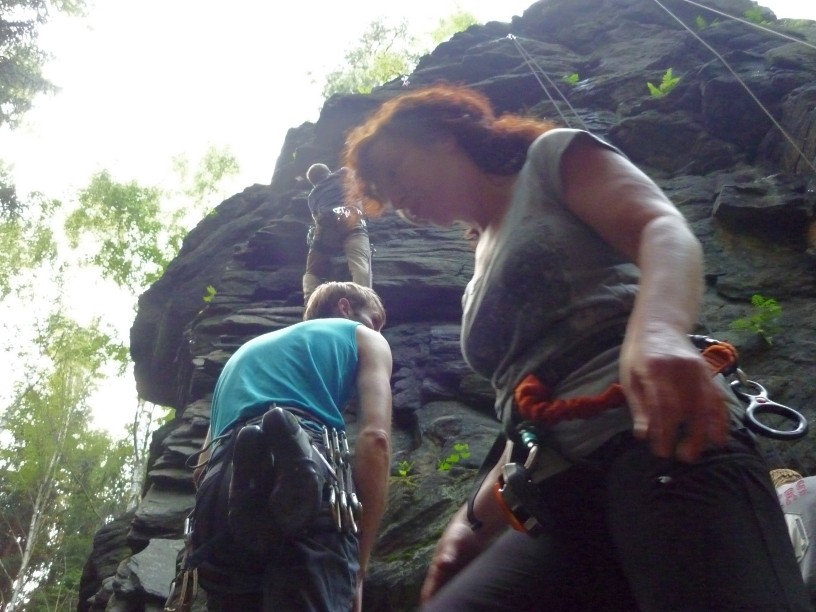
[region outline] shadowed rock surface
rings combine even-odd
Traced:
[[[648,0],[541,0],[511,22],[471,27],[424,58],[406,83],[412,88],[442,80],[467,84],[486,92],[501,111],[529,112],[574,127],[586,127],[613,142],[660,184],[685,215],[705,248],[707,288],[700,332],[736,344],[744,371],[765,385],[777,401],[800,408],[812,421],[816,407],[816,315],[814,309],[816,262],[807,255],[806,231],[816,206],[816,178],[812,169],[712,52],[655,3]],[[124,531],[121,521],[100,531],[82,583],[83,610],[159,610],[164,593],[158,584],[173,572],[184,519],[195,500],[186,458],[200,446],[208,426],[210,396],[221,367],[236,348],[254,336],[301,320],[300,280],[306,255],[308,182],[301,177],[314,161],[336,167],[346,132],[404,85],[399,79],[365,96],[338,96],[327,101],[318,121],[290,129],[269,185],[253,185],[222,203],[188,235],[180,252],[163,277],[141,296],[130,339],[138,392],[146,400],[176,408],[176,419],[155,433],[144,499]],[[497,432],[489,385],[470,372],[458,352],[460,297],[472,271],[472,248],[459,229],[415,228],[390,215],[370,222],[375,287],[389,311],[385,334],[394,350],[394,476],[388,509],[366,585],[366,611],[415,610],[419,591],[435,542],[451,514],[466,498],[476,471]],[[677,0],[662,3],[725,58],[810,161],[816,159],[816,51]],[[752,331],[732,331],[731,322],[754,314],[749,300],[756,293],[778,300],[783,309],[771,345]],[[816,473],[812,438],[792,443],[762,442],[771,463]],[[816,23],[777,20],[767,11],[770,27],[816,45]],[[646,82],[658,84],[669,67],[682,80],[666,97],[651,97]],[[708,0],[707,5],[740,17],[754,4],[746,0]],[[443,472],[436,466],[465,441],[471,454]],[[546,94],[521,51],[550,78]],[[209,304],[202,299],[211,284],[217,292]],[[343,260],[337,260],[338,278],[346,274]],[[352,409],[349,428],[352,440],[356,431]],[[577,73],[574,86],[561,79]]]

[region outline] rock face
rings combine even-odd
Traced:
[[[541,0],[511,22],[471,27],[424,58],[406,83],[412,88],[443,80],[471,85],[487,93],[500,110],[533,113],[573,127],[586,127],[613,142],[660,184],[688,219],[705,248],[707,288],[700,332],[735,343],[748,376],[762,381],[777,401],[798,407],[812,420],[816,406],[816,316],[812,307],[816,286],[816,261],[807,255],[807,232],[816,202],[816,51],[792,40],[816,41],[816,23],[777,21],[769,11],[764,18],[788,40],[679,1],[663,0],[671,14],[650,0]],[[249,338],[301,320],[300,280],[306,255],[308,183],[301,177],[310,164],[320,161],[336,167],[347,130],[404,87],[400,79],[368,95],[335,97],[327,102],[318,121],[290,130],[269,185],[254,185],[225,201],[187,236],[182,249],[163,277],[142,296],[130,339],[138,392],[149,401],[175,407],[177,418],[156,433],[145,495],[125,537],[129,552],[114,576],[111,558],[123,545],[122,529],[107,529],[99,538],[82,587],[86,610],[160,610],[165,589],[160,583],[172,574],[185,517],[195,499],[185,459],[200,446],[208,425],[210,395],[221,367],[232,352]],[[460,357],[458,342],[461,293],[472,272],[472,247],[459,230],[411,227],[390,215],[370,222],[375,287],[389,310],[385,333],[394,352],[395,453],[390,503],[366,588],[366,610],[413,610],[433,546],[449,516],[467,496],[473,478],[497,431],[488,384],[471,373]],[[750,302],[754,293],[777,299],[782,308],[771,345],[753,331],[733,331],[731,322],[754,315]],[[762,442],[771,462],[813,473],[816,467],[810,439],[794,443]],[[675,89],[663,97],[652,97],[646,83],[659,84],[668,69],[681,78]],[[753,4],[747,0],[708,0],[708,6],[741,17]],[[469,446],[448,471],[437,467],[464,442]],[[217,291],[210,303],[202,300],[210,285]],[[343,260],[337,260],[337,277],[346,278]],[[715,49],[731,66],[728,70],[709,48]],[[747,84],[756,100],[737,81],[735,73]],[[351,438],[355,433],[354,413],[350,415]],[[574,85],[561,78],[577,74]]]

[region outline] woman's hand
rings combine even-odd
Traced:
[[[436,547],[433,558],[421,591],[421,603],[426,603],[451,579],[481,553],[488,543],[480,536],[479,531],[473,531],[466,519],[463,520],[462,512],[458,512],[446,528]]]
[[[639,291],[629,323],[621,357],[621,381],[634,417],[634,435],[650,441],[655,454],[662,457],[676,456],[681,461],[693,462],[709,446],[722,444],[726,441],[728,422],[725,401],[706,363],[685,334],[695,326],[702,296],[702,247],[679,212],[654,182],[622,156],[601,147],[586,137],[575,139],[565,153],[562,162],[563,192],[569,209],[597,232],[603,239],[640,268],[641,278]]]
[[[660,457],[674,457],[685,462],[694,462],[705,449],[726,443],[728,429],[728,412],[721,388],[716,385],[709,366],[685,334],[671,329],[640,331],[630,327],[623,348],[621,362],[621,380],[633,416],[635,436],[649,441],[653,452]]]

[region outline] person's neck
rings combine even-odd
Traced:
[[[480,206],[476,212],[475,219],[476,227],[480,233],[500,227],[509,206],[517,175],[503,175],[487,174],[481,188]]]

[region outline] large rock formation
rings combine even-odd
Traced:
[[[705,248],[707,289],[701,332],[733,342],[740,348],[744,371],[763,382],[778,401],[800,407],[812,420],[816,393],[816,320],[812,307],[816,262],[806,254],[806,233],[816,201],[813,161],[816,154],[816,50],[794,42],[803,38],[816,43],[816,23],[779,21],[768,11],[764,18],[788,40],[677,0],[664,0],[661,6],[649,0],[541,0],[509,24],[493,23],[468,29],[426,56],[406,82],[395,81],[366,96],[336,96],[327,102],[318,121],[290,130],[269,185],[254,185],[225,201],[190,233],[167,273],[142,296],[130,339],[139,394],[147,400],[176,408],[176,419],[156,433],[144,499],[132,519],[126,539],[130,553],[113,576],[110,556],[123,539],[100,535],[82,594],[96,593],[83,610],[153,610],[161,607],[161,581],[173,571],[185,516],[194,504],[187,457],[200,446],[207,428],[211,392],[221,367],[235,348],[253,336],[294,323],[302,318],[300,282],[306,253],[308,183],[301,177],[312,162],[336,166],[346,133],[383,100],[402,90],[442,80],[467,84],[486,92],[502,111],[525,111],[577,127],[585,126],[610,140],[659,182],[688,219]],[[471,373],[461,359],[458,344],[460,294],[472,271],[472,247],[458,230],[409,227],[392,215],[370,222],[375,286],[388,308],[387,336],[394,351],[395,458],[389,508],[366,588],[366,610],[413,610],[433,546],[450,513],[465,499],[474,473],[497,431],[488,384]],[[731,322],[754,314],[750,302],[754,293],[777,299],[783,308],[771,345],[752,331],[732,331]],[[815,472],[811,441],[763,444],[772,463]],[[681,78],[675,89],[664,97],[651,96],[646,82],[659,83],[668,69]],[[747,0],[708,0],[707,5],[741,17],[754,5]],[[437,468],[463,442],[470,452],[446,471]],[[209,285],[217,291],[211,302],[202,300]],[[714,48],[732,66],[728,69],[708,47]],[[338,277],[345,274],[342,260],[337,262]],[[561,78],[578,74],[574,85]],[[803,155],[782,134],[783,127]],[[751,88],[749,96],[734,74]]]

